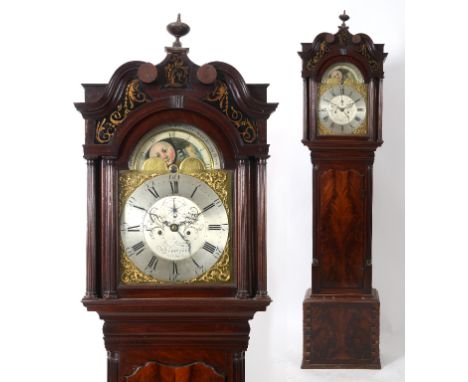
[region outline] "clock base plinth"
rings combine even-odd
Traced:
[[[377,290],[373,289],[371,295],[313,294],[309,288],[306,294],[303,304],[303,329],[304,343],[302,369],[310,368],[381,369],[379,353],[379,334],[380,304]]]

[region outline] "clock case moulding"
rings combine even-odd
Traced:
[[[266,251],[266,206],[265,202],[267,145],[267,119],[278,105],[267,101],[267,84],[247,84],[237,70],[226,63],[212,62],[199,67],[188,58],[188,48],[182,48],[179,40],[181,28],[189,28],[179,21],[175,28],[167,28],[177,39],[172,47],[166,48],[167,57],[157,65],[136,61],[128,62],[117,69],[108,84],[84,84],[85,102],[74,104],[85,120],[84,156],[87,161],[88,186],[87,191],[87,268],[86,291],[83,303],[89,311],[96,311],[104,322],[104,339],[108,355],[108,381],[139,381],[163,378],[184,378],[188,381],[244,381],[244,356],[249,340],[249,321],[257,311],[264,311],[271,302],[267,292]],[[124,285],[120,281],[119,248],[119,200],[118,179],[119,171],[128,169],[128,159],[137,142],[155,126],[174,122],[195,125],[211,138],[223,155],[224,169],[233,171],[232,253],[232,277],[227,283],[163,284]]]
[[[303,43],[299,54],[302,59],[302,75],[304,82],[304,129],[302,142],[310,149],[313,171],[313,238],[312,287],[307,291],[303,304],[303,368],[380,368],[379,337],[380,303],[377,290],[372,288],[371,234],[372,230],[372,175],[375,149],[382,144],[382,97],[383,63],[387,55],[384,51],[383,44],[375,44],[367,34],[351,34],[345,22],[349,17],[344,13],[340,18],[343,22],[336,34],[320,33],[312,43]],[[323,73],[332,65],[339,62],[347,62],[353,64],[361,71],[368,86],[368,134],[364,136],[319,135],[317,131],[317,92]]]

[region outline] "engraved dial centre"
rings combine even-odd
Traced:
[[[206,234],[207,228],[204,217],[199,207],[190,199],[180,196],[171,196],[160,199],[150,207],[143,221],[145,242],[156,255],[162,258],[173,261],[186,259],[190,257],[202,247]]]
[[[332,98],[328,105],[328,113],[333,122],[342,125],[349,123],[355,118],[357,112],[357,108],[355,103],[353,99],[346,95],[340,95]]]

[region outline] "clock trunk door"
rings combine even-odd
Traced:
[[[317,191],[316,222],[315,255],[316,261],[314,266],[318,277],[314,277],[314,288],[323,292],[339,290],[358,290],[366,287],[366,265],[368,232],[367,228],[370,223],[366,211],[369,200],[366,191],[368,184],[368,178],[366,166],[358,166],[351,168],[338,165],[321,165],[316,172]]]

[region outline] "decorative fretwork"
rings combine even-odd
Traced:
[[[349,32],[349,28],[345,23],[350,17],[344,13],[339,17],[343,21],[339,28],[338,32],[334,34],[326,33],[319,34],[311,44],[303,44],[303,51],[299,53],[303,60],[303,78],[315,77],[323,63],[327,61],[330,54],[334,54],[338,51],[342,55],[348,55],[351,53],[361,55],[364,59],[363,61],[367,63],[371,72],[371,76],[383,78],[383,62],[387,54],[383,52],[383,45],[379,44],[374,44],[370,37],[364,34],[353,34]]]
[[[379,65],[375,59],[374,59],[369,50],[369,46],[367,43],[363,43],[355,50],[367,59],[371,70],[374,74],[374,72],[378,72],[379,68]]]
[[[109,143],[119,125],[126,119],[130,112],[139,106],[149,101],[148,95],[141,91],[139,80],[135,79],[128,83],[125,89],[123,100],[117,105],[117,107],[109,116],[105,117],[97,123],[96,132],[96,136],[95,136],[97,143],[104,144]]]
[[[327,43],[328,42],[324,41],[320,43],[318,51],[314,54],[314,56],[307,61],[306,66],[307,70],[312,70],[317,64],[324,56],[327,52]]]
[[[226,83],[222,81],[217,81],[215,88],[212,92],[207,95],[206,101],[221,110],[237,128],[240,133],[242,140],[246,143],[254,143],[257,139],[257,129],[255,122],[244,116],[242,112],[238,110],[233,101],[228,87]]]
[[[171,56],[169,63],[167,63],[164,69],[166,77],[166,82],[165,87],[177,87],[175,88],[185,87],[187,84],[189,76],[189,69],[188,65],[184,61],[182,55],[175,54]]]

